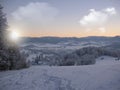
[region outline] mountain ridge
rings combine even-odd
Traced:
[[[94,42],[100,41],[104,41],[117,42],[120,40],[120,36],[109,37],[103,36],[95,36],[81,37],[80,38],[76,37],[55,37],[48,36],[44,37],[23,37],[20,39],[24,40],[25,43],[29,42],[38,43],[52,43],[56,44],[55,43],[65,42],[74,41],[76,42],[87,41],[85,42],[90,41],[96,41]]]

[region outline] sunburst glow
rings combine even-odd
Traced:
[[[18,41],[20,36],[20,34],[18,32],[12,31],[10,35],[10,39],[13,41]]]

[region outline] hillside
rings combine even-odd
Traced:
[[[59,43],[72,42],[70,41],[75,42],[90,42],[91,41],[96,42],[100,41],[98,42],[118,42],[120,40],[120,36],[111,37],[99,36],[95,36],[81,37],[80,38],[74,37],[53,37],[47,36],[49,37],[22,37],[22,38],[24,41],[24,43],[32,43],[30,42],[35,43],[48,43],[55,44]]]
[[[97,58],[97,63],[94,65],[76,66],[70,66],[66,67],[66,66],[59,67],[51,66],[53,67],[45,66],[33,66],[27,69],[16,71],[12,71],[0,72],[0,90],[120,90],[120,61],[115,61],[115,58],[106,56],[102,56],[102,57]],[[100,59],[103,58],[102,60]]]

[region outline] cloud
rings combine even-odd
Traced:
[[[103,27],[104,27],[108,20],[111,16],[116,15],[116,11],[115,8],[111,7],[113,8],[108,8],[98,11],[94,9],[90,9],[88,15],[83,16],[80,20],[79,22],[81,26],[88,27],[86,28],[98,27],[100,29],[102,30],[100,31],[105,31],[105,29],[103,30],[104,29],[99,27]]]
[[[108,15],[115,15],[116,13],[116,12],[115,8],[106,8],[106,9],[99,11],[94,10],[96,9],[90,9],[90,11],[88,15],[83,16],[83,18],[79,21],[82,26],[94,26],[98,25],[96,26],[104,25],[106,23],[110,16]]]
[[[104,24],[107,20],[107,18],[108,18],[106,14],[95,10],[96,9],[90,9],[90,13],[82,18],[80,21],[80,24],[84,26],[91,26],[100,25]]]
[[[39,27],[49,24],[53,21],[54,21],[54,19],[56,16],[58,12],[58,10],[54,7],[50,6],[48,3],[32,2],[26,5],[27,6],[22,6],[17,9],[11,14],[12,18],[12,20],[11,18],[12,23],[16,23],[17,26],[19,23],[19,27],[20,25],[22,26],[26,26],[27,28],[29,27],[31,28],[32,26],[36,27],[40,28]]]
[[[111,7],[113,8],[105,8],[107,9],[103,10],[109,14],[114,15],[116,14],[116,12],[115,8]]]
[[[99,32],[105,33],[106,31],[107,30],[103,27],[101,27],[97,29],[101,31]]]

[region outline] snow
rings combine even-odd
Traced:
[[[41,43],[26,43],[22,45],[21,44],[21,48],[25,48],[28,47],[26,48],[41,50],[41,49],[56,50],[62,50],[60,49],[65,50],[65,49],[68,50],[74,50],[79,49],[85,47],[94,46],[95,47],[99,47],[109,45],[109,43],[106,44],[106,42],[101,42],[103,41],[97,42],[91,41],[87,42],[89,41],[84,42],[86,41],[81,42],[69,41],[65,42],[60,42],[56,44],[44,43],[45,44]]]
[[[115,58],[106,56],[103,56],[96,59],[97,61],[95,65],[91,65],[75,66],[63,66],[59,67],[55,66],[33,66],[27,69],[10,71],[0,72],[0,90],[120,90],[120,61],[115,61]],[[102,61],[101,58],[104,57],[104,58]]]
[[[95,63],[98,65],[108,65],[118,63],[118,61],[116,61],[117,58],[109,56],[102,56],[96,59],[97,62]]]

